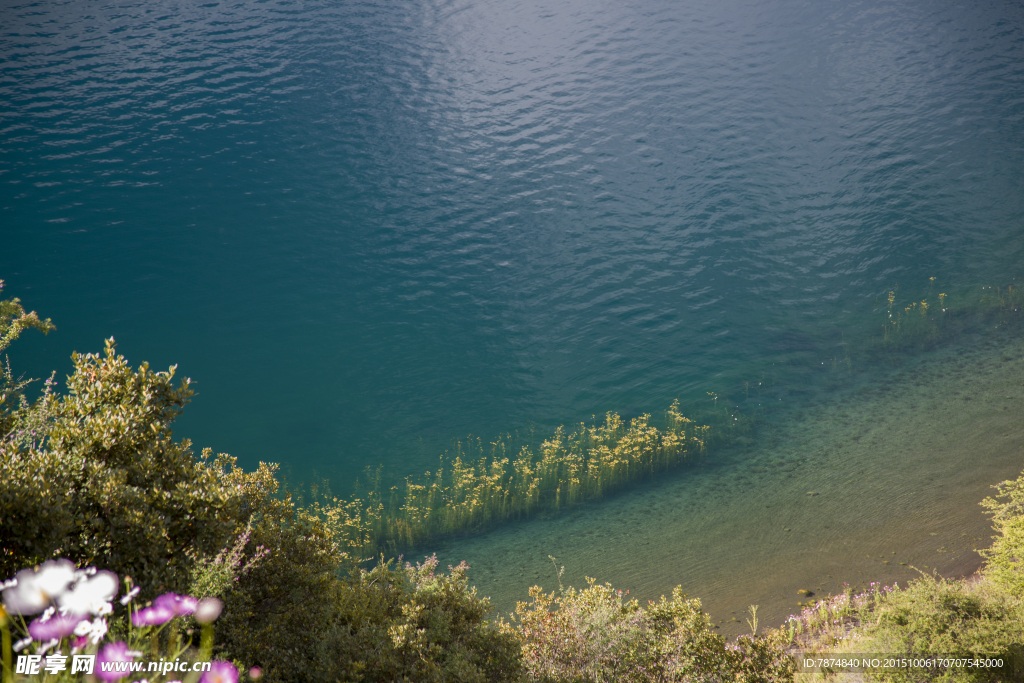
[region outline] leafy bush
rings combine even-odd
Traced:
[[[1015,480],[1002,482],[994,487],[999,491],[995,498],[986,498],[981,504],[993,517],[993,525],[998,534],[991,548],[981,552],[988,561],[985,570],[986,575],[1013,594],[1019,596],[1024,596],[1024,473]]]
[[[927,577],[912,582],[908,588],[890,593],[880,598],[864,629],[866,640],[856,646],[859,650],[912,657],[932,657],[937,655],[957,657],[1000,657],[1009,665],[1007,670],[956,668],[909,673],[904,671],[875,673],[880,681],[942,680],[947,681],[999,681],[1020,680],[1024,675],[1024,601],[1018,596],[1009,595],[998,586],[984,580],[978,584]]]
[[[483,618],[492,610],[489,602],[467,586],[465,564],[450,569],[449,575],[436,573],[436,556],[415,566],[400,568],[382,562],[370,571],[355,569],[341,579],[326,571],[295,576],[283,565],[275,566],[274,559],[284,557],[275,551],[231,592],[219,632],[226,637],[225,645],[235,656],[262,666],[270,681],[361,681],[474,682],[519,680],[521,665],[518,638],[503,624],[492,624]],[[296,542],[288,548],[300,552],[300,534],[282,534]],[[327,556],[324,548],[313,562],[314,567]],[[285,585],[278,591],[273,590],[277,576]]]
[[[4,413],[6,430],[0,437],[0,527],[0,574],[10,575],[19,568],[61,555],[78,563],[104,566],[132,577],[148,597],[169,590],[187,590],[194,557],[215,554],[243,527],[252,510],[248,492],[265,487],[274,472],[265,466],[253,474],[244,474],[230,457],[206,451],[196,460],[187,441],[173,442],[170,426],[192,395],[187,379],[175,385],[173,367],[166,372],[152,372],[146,363],[133,371],[110,339],[105,354],[73,354],[74,372],[68,379],[68,395],[57,395],[48,382],[39,401],[31,406],[21,395],[17,408]],[[13,340],[12,331],[18,330],[17,318],[4,315],[0,338]]]
[[[6,357],[0,367],[0,438],[9,435],[18,425],[21,429],[23,438],[31,436],[31,430],[25,420],[26,414],[29,410],[28,402],[24,395],[24,389],[31,381],[13,377],[9,362]],[[32,328],[41,331],[46,334],[56,328],[50,320],[40,320],[36,312],[25,312],[18,298],[0,301],[0,352],[5,351],[14,340],[18,338],[22,331]],[[0,279],[0,292],[5,284]]]
[[[464,681],[515,678],[520,667],[517,641],[513,633],[483,621],[491,606],[466,587],[465,567],[456,567],[448,577],[433,573],[437,561],[397,570],[385,565],[370,572],[360,571],[347,550],[366,546],[365,530],[351,516],[352,503],[334,500],[299,508],[279,488],[274,465],[261,464],[256,472],[244,473],[232,457],[206,450],[196,459],[188,441],[174,442],[170,426],[193,395],[188,380],[175,382],[175,368],[156,373],[145,364],[133,370],[108,339],[105,354],[73,354],[74,368],[63,396],[48,381],[38,401],[30,404],[23,393],[28,382],[15,378],[6,363],[0,373],[0,550],[0,577],[60,555],[77,563],[108,567],[142,587],[141,601],[170,590],[225,597],[220,649],[231,657],[267,666],[269,680],[408,680]],[[30,326],[47,332],[53,326],[11,300],[0,303],[0,351]]]
[[[518,602],[516,615],[523,639],[523,655],[526,668],[533,679],[549,682],[597,683],[607,681],[731,681],[758,682],[794,680],[794,664],[784,651],[785,641],[779,632],[763,637],[741,637],[731,644],[713,630],[709,617],[702,611],[700,600],[687,598],[677,586],[670,599],[662,598],[643,609],[636,600],[624,601],[622,592],[588,578],[588,588],[579,591],[568,587],[557,598],[555,593],[547,594],[537,585],[529,590],[532,603]]]
[[[321,663],[314,654],[331,620],[339,582],[338,575],[346,556],[334,541],[331,531],[320,518],[294,505],[289,497],[278,497],[277,482],[271,477],[249,502],[253,510],[247,556],[251,557],[261,550],[266,553],[257,566],[228,585],[223,594],[226,605],[219,631],[223,647],[234,657],[260,665],[267,670],[271,680],[319,680]]]

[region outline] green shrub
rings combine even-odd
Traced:
[[[993,525],[998,534],[991,548],[981,551],[987,561],[984,574],[1016,596],[1024,596],[1024,473],[1015,480],[1005,481],[995,486],[998,491],[997,497],[988,497],[980,503],[993,517]]]
[[[295,507],[289,497],[279,498],[276,480],[268,480],[268,486],[252,501],[251,534],[247,555],[252,558],[261,548],[267,553],[255,568],[237,578],[224,592],[225,608],[218,625],[218,640],[230,655],[251,665],[256,663],[268,672],[269,680],[318,680],[320,663],[314,654],[330,622],[339,579],[337,575],[345,556],[334,541],[330,529],[316,516]]]
[[[520,679],[521,661],[518,639],[506,626],[484,620],[492,606],[467,585],[465,564],[452,568],[447,575],[436,573],[436,556],[419,565],[400,568],[383,562],[370,571],[355,569],[342,578],[329,571],[327,546],[310,551],[309,538],[321,538],[308,527],[303,533],[292,533],[290,524],[279,538],[285,549],[309,555],[293,559],[305,572],[295,575],[281,554],[272,550],[266,561],[239,582],[238,590],[230,594],[218,631],[232,655],[263,667],[268,680],[292,682],[346,681],[383,682],[402,681],[459,683],[515,681]],[[316,523],[308,519],[296,526]]]
[[[518,602],[515,618],[521,631],[524,664],[532,679],[549,682],[597,683],[607,681],[651,682],[656,681],[729,681],[760,682],[793,680],[795,666],[784,650],[785,640],[779,632],[763,637],[742,636],[732,644],[715,632],[698,599],[686,599],[678,586],[670,599],[662,598],[643,609],[636,600],[624,601],[622,592],[588,578],[588,588],[579,591],[568,587],[557,598],[555,593],[547,594],[537,585],[530,589],[531,603]]]
[[[30,381],[14,377],[6,356],[0,367],[0,438],[7,438],[16,427],[20,425],[23,437],[31,436],[31,430],[24,420],[29,407],[23,391]],[[22,331],[31,328],[39,330],[46,334],[56,328],[50,320],[40,320],[36,312],[25,312],[18,298],[0,301],[0,352],[5,351],[13,341],[17,339]],[[0,293],[5,285],[0,279]]]
[[[116,351],[113,340],[106,341],[106,354],[73,354],[74,372],[68,379],[68,394],[58,396],[48,384],[38,402],[30,406],[22,399],[18,410],[8,413],[8,430],[0,441],[0,533],[0,575],[9,576],[18,569],[59,555],[131,576],[148,597],[167,590],[183,591],[188,588],[193,557],[216,554],[236,535],[252,512],[247,491],[265,486],[273,471],[265,467],[253,474],[244,474],[229,456],[214,456],[208,449],[196,460],[188,441],[174,442],[170,426],[192,395],[187,379],[175,385],[173,367],[166,372],[152,372],[146,363],[134,371]]]
[[[876,673],[878,680],[891,681],[941,680],[946,681],[999,681],[1020,680],[1024,653],[1024,604],[1021,599],[1008,595],[998,587],[986,581],[973,585],[965,581],[953,581],[931,577],[913,581],[906,590],[889,593],[880,599],[864,629],[867,640],[857,647],[863,651],[915,657],[949,656],[958,657],[1001,657],[1017,674],[1004,670],[957,668],[930,671]]]

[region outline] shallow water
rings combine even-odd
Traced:
[[[558,588],[552,556],[565,568],[562,584],[581,587],[588,575],[642,599],[655,599],[680,584],[689,595],[698,596],[724,633],[750,632],[744,622],[748,604],[758,604],[760,624],[777,625],[801,608],[799,590],[808,589],[820,596],[842,592],[844,583],[863,589],[871,582],[904,583],[923,572],[958,578],[977,570],[981,560],[975,550],[989,545],[992,530],[978,503],[993,493],[991,485],[1019,475],[1024,464],[1024,342],[1006,340],[969,351],[961,348],[930,355],[890,374],[881,382],[869,383],[812,407],[756,443],[736,448],[724,458],[711,458],[670,478],[599,503],[571,510],[553,519],[519,524],[478,537],[439,546],[439,556],[444,562],[469,561],[472,580],[502,614],[514,610],[515,602],[528,599],[524,585]]]
[[[499,1],[210,3],[189,9],[153,0],[118,4],[16,3],[5,7],[0,23],[0,272],[12,294],[57,323],[57,333],[23,339],[11,351],[14,368],[36,376],[68,371],[70,350],[95,351],[112,334],[132,363],[178,364],[200,392],[177,426],[178,435],[237,456],[245,466],[279,461],[293,481],[324,474],[343,495],[364,469],[382,462],[395,480],[428,469],[455,438],[534,430],[538,436],[612,409],[629,416],[662,410],[676,397],[697,411],[720,401],[746,414],[763,414],[777,432],[670,477],[554,519],[509,527],[444,550],[470,559],[482,586],[505,610],[556,554],[575,584],[588,572],[646,597],[683,583],[720,616],[759,600],[773,620],[790,609],[790,592],[835,581],[906,576],[873,556],[906,551],[908,560],[958,572],[976,563],[956,539],[985,536],[977,500],[1022,464],[1001,424],[973,401],[957,408],[953,393],[970,383],[927,353],[898,370],[857,363],[843,380],[830,367],[867,346],[884,321],[886,293],[897,288],[900,304],[1014,281],[1024,275],[1024,10],[1018,2],[938,8],[889,2],[817,3]],[[1008,371],[967,333],[941,351],[996,383]],[[522,572],[498,573],[498,557],[516,557]],[[973,417],[945,441],[942,430],[966,414]],[[925,521],[948,520],[933,538]]]

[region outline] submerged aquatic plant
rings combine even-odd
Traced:
[[[1024,318],[1024,293],[1019,286],[983,286],[962,291],[954,297],[944,292],[932,295],[935,278],[930,279],[927,297],[897,305],[898,286],[888,291],[886,313],[882,328],[881,346],[883,350],[904,352],[914,349],[925,349],[965,332],[976,332],[989,325],[999,328],[1013,321],[1020,323]]]
[[[363,496],[344,501],[336,498],[312,503],[311,508],[331,525],[341,543],[364,556],[416,546],[431,538],[559,509],[600,497],[627,484],[668,469],[705,452],[710,427],[698,425],[681,414],[677,400],[667,410],[665,428],[651,426],[648,413],[626,422],[616,413],[607,413],[603,424],[581,424],[569,434],[562,426],[539,446],[538,452],[525,445],[513,457],[510,439],[493,442],[489,453],[484,453],[479,444],[457,444],[454,454],[442,456],[437,470],[406,479],[404,486],[395,486],[384,493],[379,472],[371,474],[371,489]]]

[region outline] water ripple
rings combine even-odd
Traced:
[[[197,441],[217,443],[249,460],[284,460],[349,473],[381,460],[414,470],[454,436],[568,422],[609,409],[646,410],[732,386],[775,362],[810,362],[826,349],[799,340],[869,322],[871,303],[896,283],[908,294],[934,276],[952,282],[967,273],[993,281],[1018,275],[1024,252],[1020,179],[1024,165],[1024,14],[1017,4],[993,2],[983,8],[907,7],[881,1],[811,7],[790,3],[567,2],[554,6],[533,0],[437,0],[412,6],[371,1],[186,5],[166,2],[13,4],[5,12],[0,52],[0,212],[13,250],[0,256],[4,278],[32,305],[61,322],[62,344],[86,350],[113,332],[134,344],[133,356],[180,361],[204,386],[201,404],[183,426]],[[325,426],[296,453],[291,430],[274,430],[277,411]],[[65,356],[35,357],[42,375]]]

